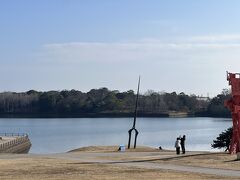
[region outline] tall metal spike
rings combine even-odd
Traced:
[[[135,127],[136,125],[137,110],[139,97],[140,80],[140,76],[139,75],[138,86],[136,99],[135,108],[134,115],[134,119],[132,128],[128,131],[129,135],[128,145],[128,149],[130,148],[131,144],[131,139],[132,131],[135,131],[134,146],[134,148],[136,148],[137,140],[138,133],[139,133]]]

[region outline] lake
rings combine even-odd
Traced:
[[[65,152],[76,148],[93,145],[113,145],[128,144],[128,131],[132,126],[133,122],[133,118],[65,118],[47,119],[27,118],[29,119],[21,118],[0,118],[0,132],[19,133],[28,133],[32,143],[30,153],[54,153]],[[187,118],[137,118],[136,128],[139,132],[137,145],[144,145],[154,147],[162,146],[165,149],[174,149],[174,145],[176,138],[180,135],[186,135],[186,150],[197,150],[212,151],[211,144],[213,140],[223,131],[232,125],[231,119],[221,118],[200,118],[191,117]]]

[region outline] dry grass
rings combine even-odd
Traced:
[[[0,179],[28,180],[53,179],[63,180],[67,179],[71,180],[84,179],[82,180],[91,179],[157,179],[239,179],[232,177],[226,177],[214,175],[209,175],[197,173],[180,172],[171,170],[162,170],[139,168],[122,164],[110,164],[88,163],[81,162],[81,158],[73,160],[63,158],[48,156],[51,158],[47,158],[43,156],[16,156],[19,158],[12,158],[9,156],[2,156],[0,163]],[[154,161],[154,163],[160,163],[179,164],[193,166],[209,167],[240,170],[240,161],[233,161],[236,157],[228,154],[220,153],[211,153],[213,154],[191,156],[187,157],[180,157]],[[90,152],[93,156],[95,152],[99,152],[104,154],[104,156],[98,157],[90,157],[93,161],[95,159],[112,160],[133,160],[154,159],[151,156],[152,152],[159,152],[159,156],[165,157],[167,155],[175,156],[173,151],[161,151],[146,147],[139,147],[134,150],[127,150],[133,152],[127,153],[119,153],[120,156],[116,156],[108,152],[116,152],[118,147],[116,146],[91,146],[74,150],[74,155],[82,154]],[[142,156],[142,153],[137,152],[149,152],[150,156]],[[135,151],[137,156],[131,156]]]
[[[144,169],[139,168],[110,165],[88,164],[83,164],[79,162],[59,159],[43,158],[39,158],[34,158],[12,159],[2,159],[0,163],[1,167],[0,174],[1,179],[27,180],[54,179],[62,180],[63,179],[81,179],[85,180],[90,179],[138,179],[220,179],[230,179],[228,178],[211,175],[205,175],[194,173],[186,173],[173,171]]]
[[[71,152],[117,152],[119,147],[120,146],[87,146],[89,147],[84,147],[72,150],[73,151],[68,151]],[[127,149],[126,147],[126,152],[160,152],[158,151],[160,150],[149,147],[143,146],[139,146],[135,149]]]

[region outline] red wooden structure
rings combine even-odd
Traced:
[[[233,125],[233,130],[232,139],[230,145],[230,153],[233,154],[240,152],[240,73],[228,73],[227,71],[227,80],[229,81],[229,85],[231,85],[232,96],[231,99],[228,100],[224,102],[225,106],[226,106],[231,110]]]

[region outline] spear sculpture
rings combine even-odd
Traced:
[[[136,101],[135,108],[134,116],[133,127],[128,131],[129,135],[128,148],[129,149],[130,149],[131,143],[131,139],[132,131],[135,131],[134,147],[135,149],[136,147],[137,138],[138,134],[138,131],[135,127],[136,123],[137,111],[138,102],[139,94],[140,81],[140,77],[139,75],[138,86]]]

